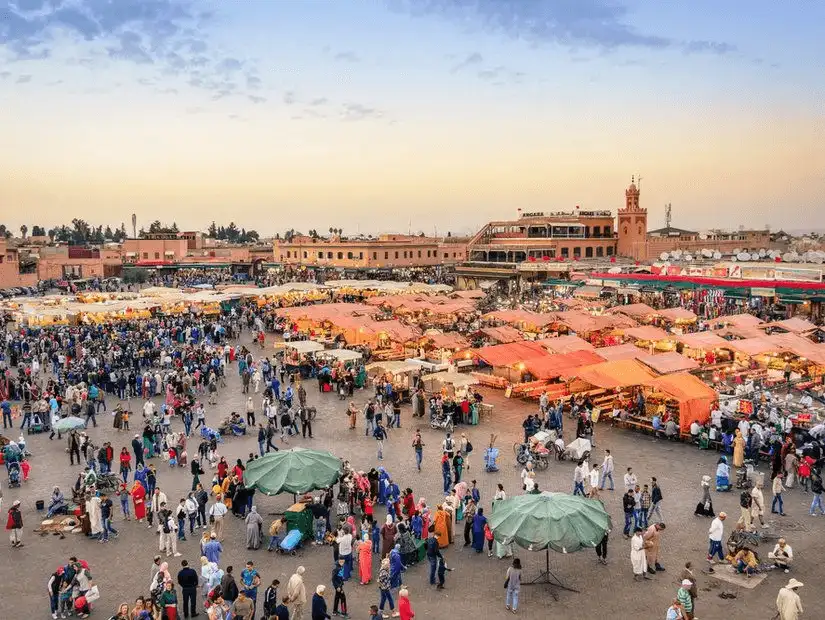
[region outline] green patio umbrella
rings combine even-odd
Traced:
[[[487,520],[495,540],[503,544],[515,544],[530,551],[546,550],[546,568],[533,583],[550,583],[568,590],[549,569],[549,549],[564,553],[569,553],[596,546],[611,527],[611,519],[601,503],[593,499],[561,493],[543,492],[512,497],[495,503],[494,510]]]
[[[65,431],[85,427],[85,421],[81,418],[74,416],[68,416],[57,421],[54,425],[54,429],[62,432]]]
[[[341,460],[328,452],[301,448],[294,448],[268,454],[247,464],[244,476],[244,481],[247,487],[255,489],[267,495],[276,495],[284,492],[298,494],[329,487],[338,481],[342,466]]]

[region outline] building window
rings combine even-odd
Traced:
[[[288,250],[286,255],[288,259],[289,258],[291,257],[291,252],[289,251]]]
[[[327,257],[328,259],[332,259],[333,258],[333,254],[331,251],[327,253]]]
[[[606,249],[606,252],[607,256],[612,256],[613,254],[613,248],[612,246],[608,246]]]
[[[609,226],[605,226],[603,235],[604,237],[608,237],[612,236],[611,229],[611,227]]]
[[[597,238],[600,237],[601,233],[601,227],[599,226],[594,226],[592,230],[592,236]]]
[[[354,256],[352,252],[348,252],[347,255],[347,259],[352,260]]]
[[[385,260],[389,259],[389,252],[385,252],[384,254],[385,258]]]
[[[456,254],[454,251],[453,256],[453,258],[456,258]]]
[[[308,254],[307,251],[304,251],[303,253],[303,257],[304,259],[308,258]]]
[[[395,251],[394,256],[395,254],[395,259],[398,259],[399,257],[399,252],[397,251]]]
[[[317,255],[319,259],[323,259],[324,257],[324,253],[323,251],[319,251],[317,254]]]
[[[403,253],[403,258],[407,259],[405,258],[407,258],[407,253],[405,250]]]
[[[593,256],[593,248],[591,247],[586,247],[585,250],[585,257],[588,258],[592,258]]]
[[[160,258],[160,254],[159,252],[155,252],[154,255],[154,257],[156,260]]]
[[[377,256],[378,256],[377,252],[373,252],[373,260],[377,260]]]
[[[574,247],[573,252],[574,257],[581,257],[581,247]]]
[[[417,257],[420,258],[422,257],[422,253],[421,250],[418,250],[417,253]]]
[[[340,252],[337,253],[337,257],[339,260],[343,259],[343,252],[338,251]]]
[[[429,249],[427,252],[427,257],[430,258],[431,256],[431,252]]]
[[[561,256],[564,258],[568,258],[569,256],[569,248],[565,247],[562,247],[561,250]]]
[[[599,257],[603,257],[604,252],[603,247],[600,246],[596,248],[596,256]]]
[[[148,259],[148,252],[144,252],[143,255],[143,259]]]

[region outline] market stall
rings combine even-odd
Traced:
[[[609,313],[622,314],[642,323],[649,323],[659,316],[659,312],[647,304],[641,303],[636,303],[632,304],[617,306],[608,310]]]
[[[536,341],[552,353],[567,353],[575,351],[592,351],[596,348],[590,343],[575,335],[562,335],[546,338]]]
[[[628,340],[637,346],[646,350],[651,354],[657,351],[668,351],[674,349],[673,336],[660,328],[649,325],[620,330],[625,340]]]
[[[646,383],[646,400],[648,413],[652,416],[654,411],[658,409],[660,404],[665,404],[666,410],[676,421],[682,435],[689,435],[691,424],[695,421],[702,425],[707,424],[710,419],[710,414],[713,404],[717,401],[718,396],[715,390],[696,377],[688,373],[673,373],[656,378]]]
[[[393,392],[401,395],[403,401],[409,400],[411,393],[411,387],[414,383],[413,374],[420,371],[420,365],[409,361],[382,361],[372,363],[366,366],[366,371],[368,375],[373,377],[375,381],[385,381],[391,383]]]

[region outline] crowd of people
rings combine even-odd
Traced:
[[[119,536],[114,524],[118,502],[123,520],[144,523],[157,534],[159,555],[155,557],[146,591],[132,603],[119,605],[115,620],[186,619],[205,611],[208,618],[267,619],[348,617],[347,591],[353,583],[376,587],[372,618],[394,616],[407,620],[415,616],[403,573],[420,561],[429,564],[429,584],[436,589],[447,588],[447,549],[462,544],[472,552],[511,559],[505,575],[504,606],[514,614],[519,608],[521,563],[512,546],[495,541],[486,518],[507,495],[502,484],[486,503],[475,481],[467,476],[474,448],[466,436],[447,433],[434,451],[441,464],[443,498],[430,502],[414,493],[415,483],[403,481],[380,465],[362,471],[345,462],[339,484],[303,499],[312,515],[314,544],[331,547],[330,575],[316,575],[308,594],[306,569],[299,565],[286,584],[264,579],[252,559],[238,573],[220,557],[230,516],[244,521],[248,551],[278,550],[287,533],[282,519],[266,524],[255,504],[255,490],[245,486],[244,475],[249,463],[288,443],[293,436],[314,437],[304,380],[288,364],[234,343],[247,329],[257,343],[262,318],[251,308],[242,306],[208,319],[192,315],[90,325],[8,329],[2,335],[0,395],[4,421],[12,425],[16,407],[22,428],[41,423],[52,439],[65,437],[70,467],[80,466],[71,501],[80,507],[80,528],[89,539],[107,543]],[[631,467],[626,467],[623,482],[624,536],[628,542],[632,572],[640,582],[665,570],[661,542],[667,531],[663,518],[664,492],[654,476],[641,484]],[[772,456],[773,513],[784,515],[782,496],[797,475],[804,492],[811,488],[820,513],[822,485],[815,459],[794,461],[796,448],[768,407],[756,411],[743,435],[741,425],[735,429],[731,450],[734,467],[743,468],[745,451],[756,449],[744,441],[771,425],[780,442]],[[779,540],[764,566],[744,536],[732,548],[724,536],[725,513],[713,513],[710,476],[704,476],[698,514],[713,518],[709,531],[708,571],[717,558],[745,576],[769,568],[792,571],[794,556],[788,541]],[[73,557],[51,575],[48,584],[51,616],[89,615],[100,593],[88,564]],[[377,381],[374,395],[363,408],[348,405],[349,428],[358,432],[362,420],[365,438],[377,442],[377,461],[383,460],[387,437],[403,432],[399,402],[390,385]],[[221,453],[220,434],[205,421],[230,373],[236,373],[248,407],[221,422],[224,433],[256,436],[258,450],[231,464]],[[595,440],[588,399],[552,403],[542,396],[537,409],[522,425],[526,444],[540,431],[553,431],[561,441],[566,413],[573,419],[576,437]],[[600,465],[577,459],[570,491],[599,501],[614,488],[615,459],[608,449]],[[686,563],[667,618],[694,618],[698,585],[693,567]],[[754,534],[766,508],[761,481],[748,488],[749,504],[743,505],[740,532]],[[115,400],[114,427],[125,434],[124,446],[94,444],[98,413],[108,411]],[[791,620],[800,612],[799,582],[792,578],[776,600],[781,619]],[[162,466],[189,468],[192,486],[180,494],[162,484]],[[414,389],[413,416],[444,416],[445,404]],[[348,398],[365,383],[359,367],[331,376]],[[24,546],[19,500],[9,510],[7,526],[13,548]],[[191,567],[176,545],[199,534],[199,566]],[[473,400],[467,399],[448,413],[456,422],[474,424]],[[70,500],[55,486],[48,508],[49,518],[67,512]],[[522,493],[540,493],[535,470],[529,461],[522,470]],[[410,433],[416,467],[420,472],[425,444],[420,433]],[[608,531],[595,549],[600,562],[608,563]],[[61,422],[79,416],[83,425],[61,431]]]

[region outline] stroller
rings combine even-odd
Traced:
[[[8,472],[9,480],[8,484],[9,488],[16,488],[21,486],[21,470],[20,463],[16,461],[8,462]]]

